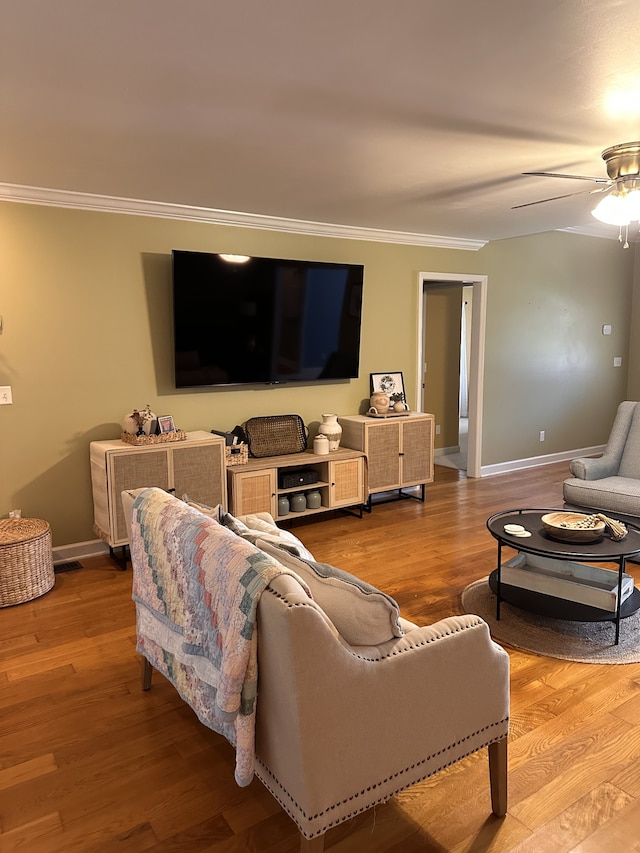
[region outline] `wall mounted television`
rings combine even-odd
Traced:
[[[364,269],[363,265],[254,257],[174,250],[172,256],[175,388],[253,384],[280,384],[292,381],[341,380],[358,377]]]

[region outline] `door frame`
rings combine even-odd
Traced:
[[[472,287],[469,387],[469,420],[467,476],[473,478],[480,478],[482,474],[481,458],[482,442],[483,396],[488,276],[464,273],[459,274],[451,273],[419,272],[418,277],[417,348],[418,357],[416,397],[419,411],[423,411],[424,394],[423,389],[424,363],[424,325],[425,291],[430,283],[449,283]]]

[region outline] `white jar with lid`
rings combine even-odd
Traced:
[[[325,434],[319,433],[315,438],[313,444],[313,449],[315,454],[322,455],[329,455],[329,440]]]

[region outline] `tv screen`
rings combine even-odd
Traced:
[[[354,378],[358,376],[364,267],[360,265],[253,257],[173,250],[173,286],[175,382],[177,388],[261,383],[276,384],[288,382]]]

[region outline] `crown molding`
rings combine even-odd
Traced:
[[[617,226],[610,226],[606,225],[600,226],[584,225],[586,226],[568,226],[557,230],[562,232],[597,238],[619,241],[618,231],[616,230]],[[639,238],[637,234],[629,234],[628,243],[633,243],[638,242]]]
[[[0,183],[0,200],[65,208],[146,216],[276,231],[296,234],[440,248],[476,251],[485,246],[487,241],[325,223],[170,203],[116,197],[4,183]]]

